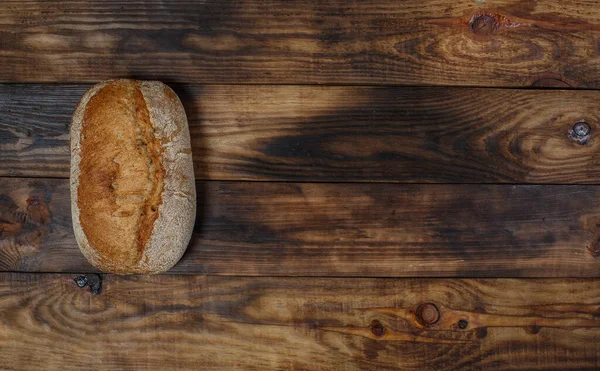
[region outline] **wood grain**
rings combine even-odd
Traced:
[[[0,361],[4,370],[91,370],[215,369],[282,370],[296,369],[345,370],[536,370],[557,369],[597,370],[600,365],[600,286],[597,280],[520,280],[392,279],[227,278],[196,276],[105,276],[101,293],[94,297],[87,288],[79,289],[73,282],[73,275],[0,274]],[[416,308],[427,301],[439,307],[441,320],[432,327],[421,327],[414,316]],[[457,327],[460,320],[468,322],[464,330]],[[372,329],[378,324],[384,329],[382,334]]]
[[[185,255],[171,272],[227,275],[421,277],[426,276],[457,277],[600,277],[600,186],[427,185],[225,182],[197,182],[198,212],[193,238]],[[72,231],[67,179],[23,179],[3,179],[0,185],[0,270],[31,272],[94,272],[78,250]]]
[[[131,2],[113,1],[41,1],[5,0],[0,5],[0,66],[0,82],[94,82],[114,76],[133,76],[173,82],[216,83],[373,84],[500,86],[570,86],[600,88],[600,60],[598,56],[600,32],[600,18],[595,1],[576,0],[560,1],[499,0],[481,1],[410,0],[399,2],[380,0],[354,2],[306,0],[291,2],[279,0],[213,1],[164,1],[152,0]]]
[[[334,87],[300,86],[216,86],[174,85],[187,110],[192,138],[196,178],[211,180],[252,180],[456,183],[526,183],[551,184],[600,183],[600,115],[598,111],[600,92],[440,88]],[[0,109],[6,113],[0,116],[0,176],[69,177],[68,127],[72,110],[87,87],[82,85],[0,85]],[[584,119],[591,127],[591,137],[577,142],[569,133],[575,123]]]

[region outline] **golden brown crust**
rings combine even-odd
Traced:
[[[102,270],[118,273],[155,273],[167,270],[178,261],[185,249],[191,235],[195,213],[195,191],[189,134],[184,110],[177,96],[162,83],[127,80],[114,80],[94,86],[84,95],[75,112],[72,125],[72,159],[71,178],[72,208],[75,233],[81,250],[91,263]]]

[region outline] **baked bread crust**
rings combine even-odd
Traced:
[[[192,234],[196,210],[196,196],[190,138],[185,111],[176,94],[161,82],[118,79],[103,82],[92,87],[83,95],[74,112],[71,128],[71,167],[70,178],[71,204],[74,232],[80,249],[89,262],[102,271],[123,274],[164,272],[174,266],[184,253]]]

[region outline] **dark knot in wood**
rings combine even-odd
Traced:
[[[415,313],[416,315],[416,319],[421,325],[426,326],[430,326],[434,325],[438,322],[440,318],[440,314],[439,310],[435,304],[431,303],[426,303],[419,305]]]
[[[466,319],[460,319],[457,324],[458,328],[462,330],[466,329],[468,327],[469,323]]]
[[[97,295],[101,292],[102,286],[102,277],[97,274],[89,274],[87,275],[80,275],[74,278],[74,281],[79,288],[83,288],[88,285],[93,295]]]
[[[487,15],[480,15],[473,18],[470,23],[470,28],[472,32],[476,35],[481,36],[489,36],[499,28],[499,24],[497,20],[493,16]]]
[[[576,122],[578,123],[574,124],[573,129],[574,133],[578,136],[584,136],[589,135],[589,134],[591,130],[590,125],[585,122]]]
[[[590,138],[591,134],[591,128],[589,124],[583,120],[579,120],[581,121],[576,122],[573,126],[569,131],[568,136],[569,139],[576,142],[581,145],[586,144]]]
[[[383,326],[379,321],[375,320],[374,319],[371,323],[371,331],[375,336],[380,337],[384,335],[385,334],[385,330]]]

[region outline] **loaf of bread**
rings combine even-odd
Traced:
[[[120,79],[107,81],[93,86],[83,95],[74,112],[71,129],[71,163],[70,178],[71,204],[74,232],[80,249],[90,263],[102,271],[123,274],[164,272],[174,266],[182,256],[191,237],[196,214],[196,196],[189,130],[184,109],[177,95],[161,82]]]

